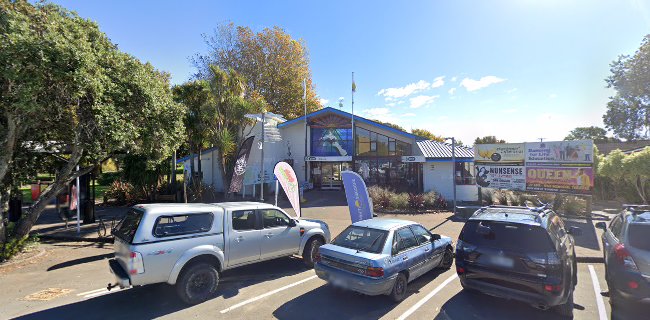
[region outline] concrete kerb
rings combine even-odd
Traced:
[[[50,234],[44,235],[37,234],[39,239],[55,241],[70,242],[82,242],[105,243],[113,243],[115,239],[111,238],[102,238],[94,237],[92,238],[79,236],[59,235],[54,235]]]

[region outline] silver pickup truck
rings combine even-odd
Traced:
[[[292,218],[281,209],[265,203],[247,202],[231,202],[208,204],[153,204],[137,205],[129,209],[128,213],[113,231],[115,258],[109,260],[110,271],[115,275],[117,284],[109,284],[109,289],[115,286],[126,287],[162,283],[175,285],[177,293],[185,303],[194,304],[207,300],[216,292],[220,273],[228,269],[285,256],[301,255],[308,267],[313,267],[315,257],[321,245],[330,241],[330,233],[326,223],[319,221]]]

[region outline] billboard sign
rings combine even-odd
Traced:
[[[593,163],[593,140],[572,140],[570,141],[540,142],[530,142],[525,144],[526,154],[526,162],[563,163]]]
[[[510,143],[508,144],[478,144],[474,146],[475,163],[523,163],[525,158],[525,143]]]
[[[536,163],[526,166],[526,190],[531,191],[554,192],[577,194],[583,194],[587,195],[592,193],[594,177],[593,169],[590,165],[586,166]]]
[[[492,188],[524,191],[526,187],[526,171],[524,165],[514,165],[510,166],[504,165],[482,164],[476,164],[476,181],[479,186],[487,188]]]

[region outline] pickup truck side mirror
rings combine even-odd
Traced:
[[[595,225],[596,228],[604,230],[607,230],[607,226],[605,222],[597,222]]]
[[[570,226],[567,231],[567,233],[576,236],[580,236],[582,235],[582,231],[579,227],[571,226]]]
[[[289,224],[290,227],[294,227],[298,225],[297,224],[295,220],[294,219],[290,219]]]

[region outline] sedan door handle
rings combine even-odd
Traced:
[[[425,252],[429,252],[430,250],[430,248],[425,248],[424,250]]]
[[[408,260],[408,256],[405,256],[402,258],[403,260],[404,261]]]
[[[273,235],[273,233],[267,233],[266,236],[267,238],[271,238]]]
[[[244,237],[243,236],[239,236],[236,238],[235,239],[236,242],[240,242],[244,240]]]

